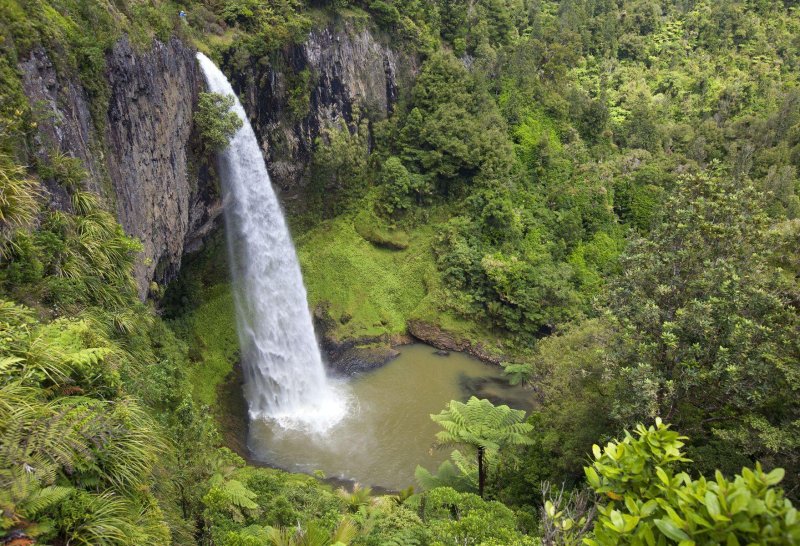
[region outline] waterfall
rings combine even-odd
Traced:
[[[218,154],[219,171],[222,183],[225,220],[238,329],[245,380],[244,388],[251,419],[273,419],[286,428],[302,428],[317,431],[325,431],[344,416],[346,409],[344,398],[328,380],[316,340],[301,273],[293,244],[277,197],[272,187],[262,153],[244,110],[226,77],[210,59],[198,52],[197,57],[210,91],[235,97],[233,110],[244,122],[226,148]]]

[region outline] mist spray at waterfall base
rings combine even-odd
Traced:
[[[348,412],[348,395],[344,385],[332,382],[326,375],[308,307],[307,297],[293,243],[255,135],[242,106],[226,77],[210,59],[198,52],[197,57],[210,91],[234,97],[233,110],[243,122],[226,149],[218,154],[219,173],[222,182],[224,210],[239,339],[245,380],[244,388],[251,420],[274,420],[283,428],[323,433],[339,422]]]

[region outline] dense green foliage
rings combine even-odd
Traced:
[[[230,110],[234,103],[234,97],[226,96],[215,93],[200,93],[196,110],[194,116],[194,121],[202,139],[211,152],[217,151],[226,147],[235,133],[242,125],[242,121],[235,112]]]
[[[799,10],[794,2],[602,0],[185,0],[0,0],[0,539],[26,535],[53,544],[453,544],[678,544],[798,543],[798,517],[789,500],[800,496],[800,182]],[[322,127],[312,154],[299,250],[312,304],[337,338],[389,342],[416,319],[501,355],[510,381],[531,386],[538,408],[528,417],[485,401],[454,402],[435,419],[445,428],[438,441],[465,447],[435,472],[417,469],[424,493],[375,496],[366,488],[336,492],[312,478],[248,466],[222,445],[212,409],[220,409],[219,389],[238,358],[230,289],[219,275],[220,237],[156,303],[167,321],[139,300],[131,272],[140,245],[125,234],[110,212],[113,196],[89,192],[82,165],[36,133],[42,112],[26,98],[17,64],[38,47],[45,48],[61,79],[80,83],[91,110],[90,144],[99,155],[109,99],[105,55],[124,34],[139,50],[177,35],[240,73],[282,62],[276,52],[302,40],[313,26],[344,21],[350,33],[366,27],[418,61],[418,72],[385,121],[363,103],[333,127]],[[201,93],[194,120],[208,152],[223,147],[240,124],[226,99]],[[317,76],[306,67],[283,66],[288,92],[285,117],[303,124]],[[645,429],[659,415],[693,438],[691,443],[660,423]]]
[[[613,279],[603,305],[604,317],[574,326],[568,332],[541,342],[536,359],[544,405],[539,423],[545,441],[537,448],[558,457],[562,474],[578,476],[581,460],[596,437],[646,418],[664,415],[696,439],[689,452],[704,473],[718,468],[729,474],[754,461],[787,468],[789,489],[796,492],[797,414],[798,317],[796,280],[785,273],[772,253],[783,246],[774,242],[786,235],[767,230],[768,220],[751,184],[717,173],[680,179],[663,209],[663,220],[647,238],[635,237],[622,257],[626,275]]]
[[[675,471],[681,463],[689,462],[682,454],[683,438],[656,419],[656,427],[637,426],[635,439],[629,432],[621,442],[611,442],[601,450],[597,444],[593,447],[595,462],[585,469],[589,484],[598,493],[608,498],[599,507],[593,537],[584,542],[590,546],[625,544],[666,544],[672,542],[703,545],[724,544],[796,544],[800,539],[800,520],[794,507],[775,486],[785,476],[782,468],[765,473],[758,464],[754,470],[745,468],[731,482],[718,471],[713,480],[702,477],[695,479],[685,472]]]

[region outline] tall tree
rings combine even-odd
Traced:
[[[800,314],[796,305],[796,285],[773,262],[762,198],[747,179],[736,179],[718,171],[688,177],[679,182],[663,207],[662,220],[649,237],[634,239],[622,259],[623,273],[612,286],[607,303],[619,329],[612,345],[612,381],[616,381],[614,415],[623,426],[660,415],[705,442],[705,459],[729,472],[738,469],[744,461],[732,454],[742,454],[751,459],[796,470],[800,440],[800,335]]]

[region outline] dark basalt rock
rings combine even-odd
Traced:
[[[486,362],[499,365],[502,360],[501,356],[488,351],[480,342],[460,338],[444,330],[435,324],[419,320],[410,320],[408,323],[408,333],[413,337],[436,348],[440,351],[445,352],[453,351],[466,353]]]
[[[194,57],[194,50],[175,38],[166,43],[155,41],[148,51],[136,53],[126,38],[121,38],[106,56],[106,78],[110,94],[108,104],[91,107],[89,97],[76,75],[58,73],[45,50],[37,47],[19,65],[25,91],[39,118],[35,155],[45,160],[54,150],[79,158],[88,172],[87,188],[101,196],[110,210],[116,210],[117,217],[126,233],[141,240],[143,248],[134,270],[140,297],[145,298],[152,280],[164,285],[176,276],[184,253],[202,247],[202,240],[217,226],[222,208],[213,177],[207,167],[189,168],[198,163],[192,151],[197,139],[193,132],[193,110],[203,82]],[[56,184],[44,181],[54,207],[64,210],[70,200]],[[93,120],[91,112],[101,112],[107,106],[104,120]],[[103,134],[98,134],[98,127],[103,127]]]
[[[329,369],[340,375],[349,376],[378,368],[387,364],[400,355],[399,351],[388,345],[361,346],[355,341],[349,341],[341,343],[336,343],[331,340],[323,340],[322,348],[326,355]]]
[[[232,67],[234,58],[227,59],[223,66],[245,107],[265,155],[273,183],[287,206],[297,210],[303,210],[305,192],[309,179],[309,166],[316,140],[326,129],[357,121],[356,112],[372,121],[384,119],[391,113],[402,89],[409,89],[418,69],[418,60],[415,56],[390,48],[388,38],[367,27],[359,28],[347,21],[340,21],[312,30],[304,43],[288,47],[269,58],[255,59],[245,66]],[[308,92],[309,106],[307,112],[293,112],[289,105],[289,97],[298,83],[296,75],[304,71],[310,72]]]

